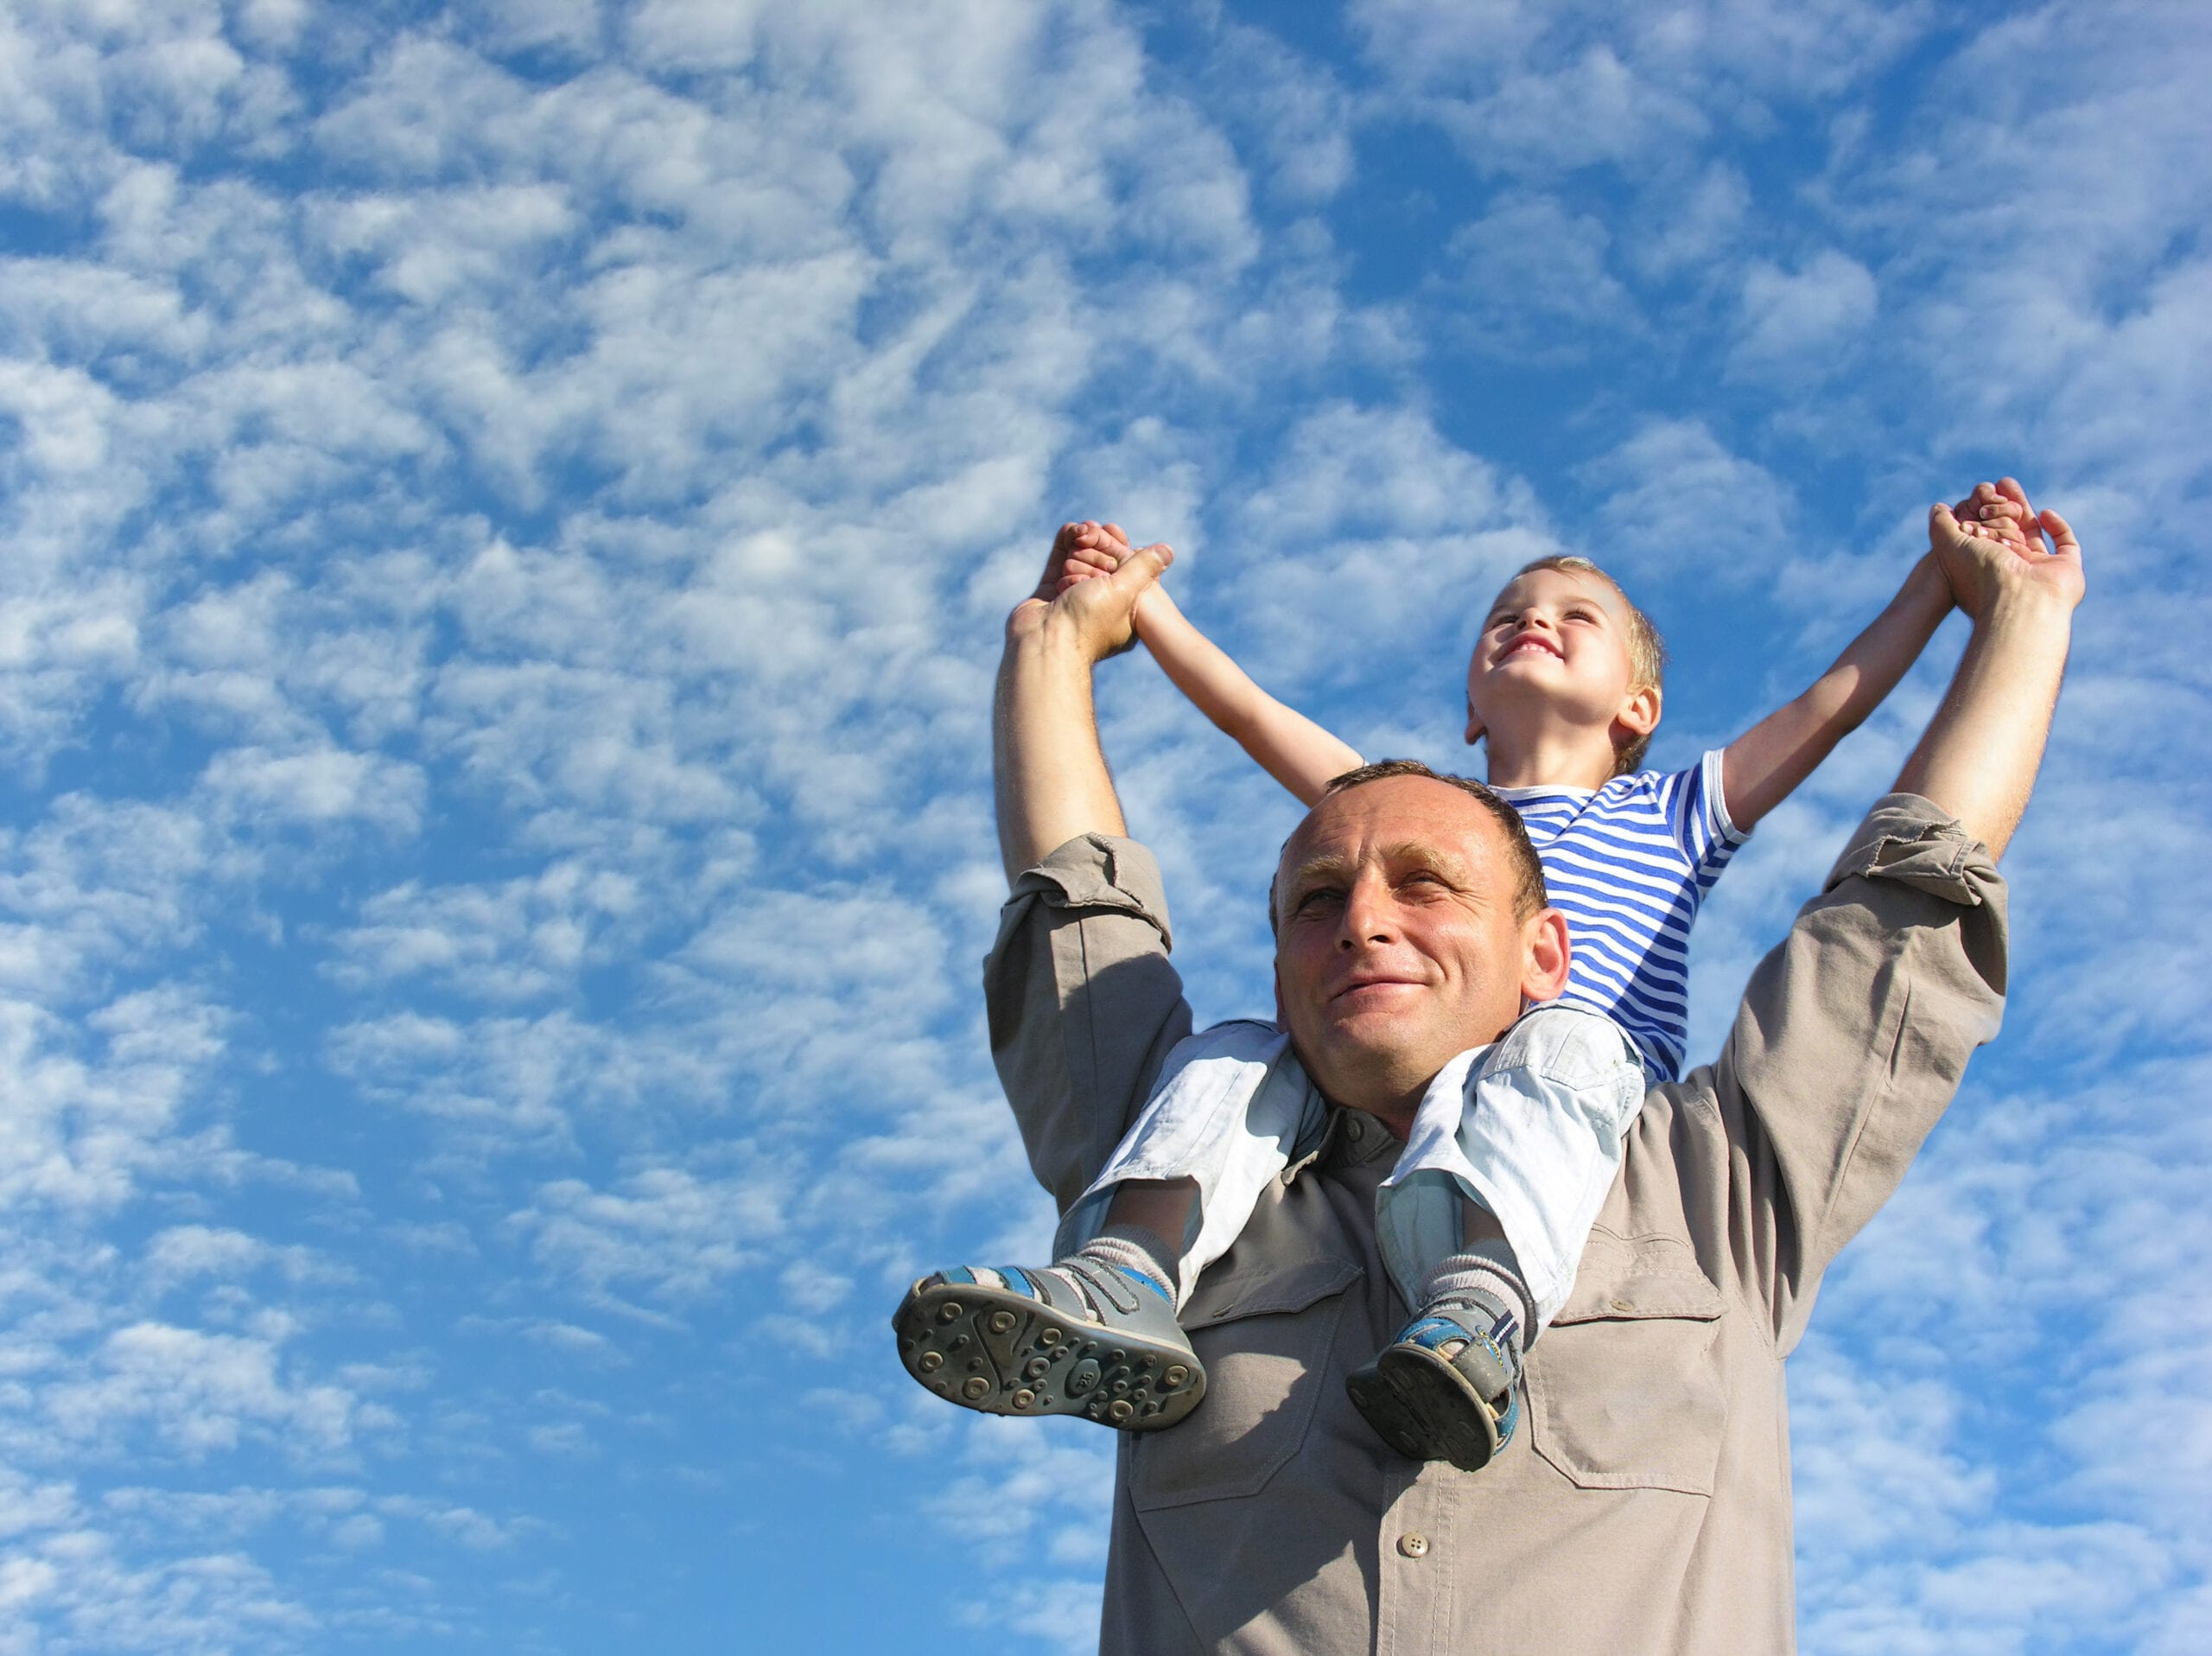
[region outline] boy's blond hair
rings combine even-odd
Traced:
[[[1533,559],[1516,572],[1515,578],[1540,570],[1597,576],[1613,588],[1626,613],[1629,655],[1632,676],[1631,689],[1663,690],[1663,672],[1668,657],[1663,640],[1653,621],[1634,602],[1617,579],[1589,558],[1567,553]],[[1615,776],[1631,773],[1641,763],[1654,733],[1648,732],[1634,737],[1616,750]]]

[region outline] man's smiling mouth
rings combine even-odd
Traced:
[[[1342,1000],[1361,990],[1389,986],[1419,987],[1421,979],[1392,975],[1365,976],[1346,984],[1331,993],[1329,999],[1332,1002]]]

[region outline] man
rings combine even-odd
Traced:
[[[1268,1194],[1230,1252],[1200,1278],[1183,1317],[1211,1379],[1205,1404],[1172,1431],[1122,1439],[1102,1642],[1108,1652],[1767,1652],[1795,1643],[1783,1370],[1827,1264],[1893,1190],[2002,1009],[2005,892],[1993,864],[2017,824],[2039,761],[2082,583],[2078,547],[2053,513],[2054,553],[1974,538],[1939,506],[1930,524],[1948,579],[1974,629],[1948,696],[1890,794],[1877,805],[1785,941],[1758,968],[1719,1062],[1649,1094],[1567,1303],[1529,1357],[1527,1428],[1478,1476],[1395,1454],[1353,1410],[1344,1384],[1406,1317],[1376,1246],[1373,1200],[1427,1083],[1460,1050],[1497,1039],[1555,972],[1539,920],[1522,918],[1507,831],[1482,800],[1434,776],[1385,773],[1324,797],[1287,844],[1274,889],[1278,1010],[1298,1058],[1328,1103],[1325,1129]],[[1090,697],[1095,664],[1128,642],[1133,604],[1170,555],[1154,548],[1052,600],[1058,548],[1042,585],[1009,619],[995,725],[1000,839],[1013,890],[986,972],[993,1048],[1038,1176],[1065,1208],[1086,1188],[1192,1022],[1167,948],[1166,903],[1150,855],[1128,838],[1096,738]]]

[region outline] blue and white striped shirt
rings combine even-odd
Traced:
[[[1722,794],[1722,754],[1714,749],[1692,767],[1673,774],[1641,772],[1613,778],[1598,790],[1544,787],[1495,788],[1521,815],[1541,862],[1550,901],[1568,920],[1572,952],[1569,985],[1560,999],[1603,1012],[1630,1035],[1660,1080],[1678,1080],[1687,1046],[1688,937],[1700,902],[1745,836],[1728,819]]]

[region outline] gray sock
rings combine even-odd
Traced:
[[[1116,1222],[1104,1226],[1098,1236],[1077,1251],[1080,1255],[1104,1265],[1135,1272],[1160,1284],[1172,1307],[1179,1295],[1176,1266],[1179,1257],[1155,1232],[1138,1225]]]
[[[1506,1352],[1516,1372],[1521,1367],[1526,1342],[1525,1331],[1533,1326],[1533,1305],[1512,1247],[1503,1240],[1472,1240],[1463,1245],[1462,1251],[1442,1260],[1424,1286],[1423,1309],[1444,1300],[1469,1302],[1483,1309],[1490,1326],[1486,1329]]]

